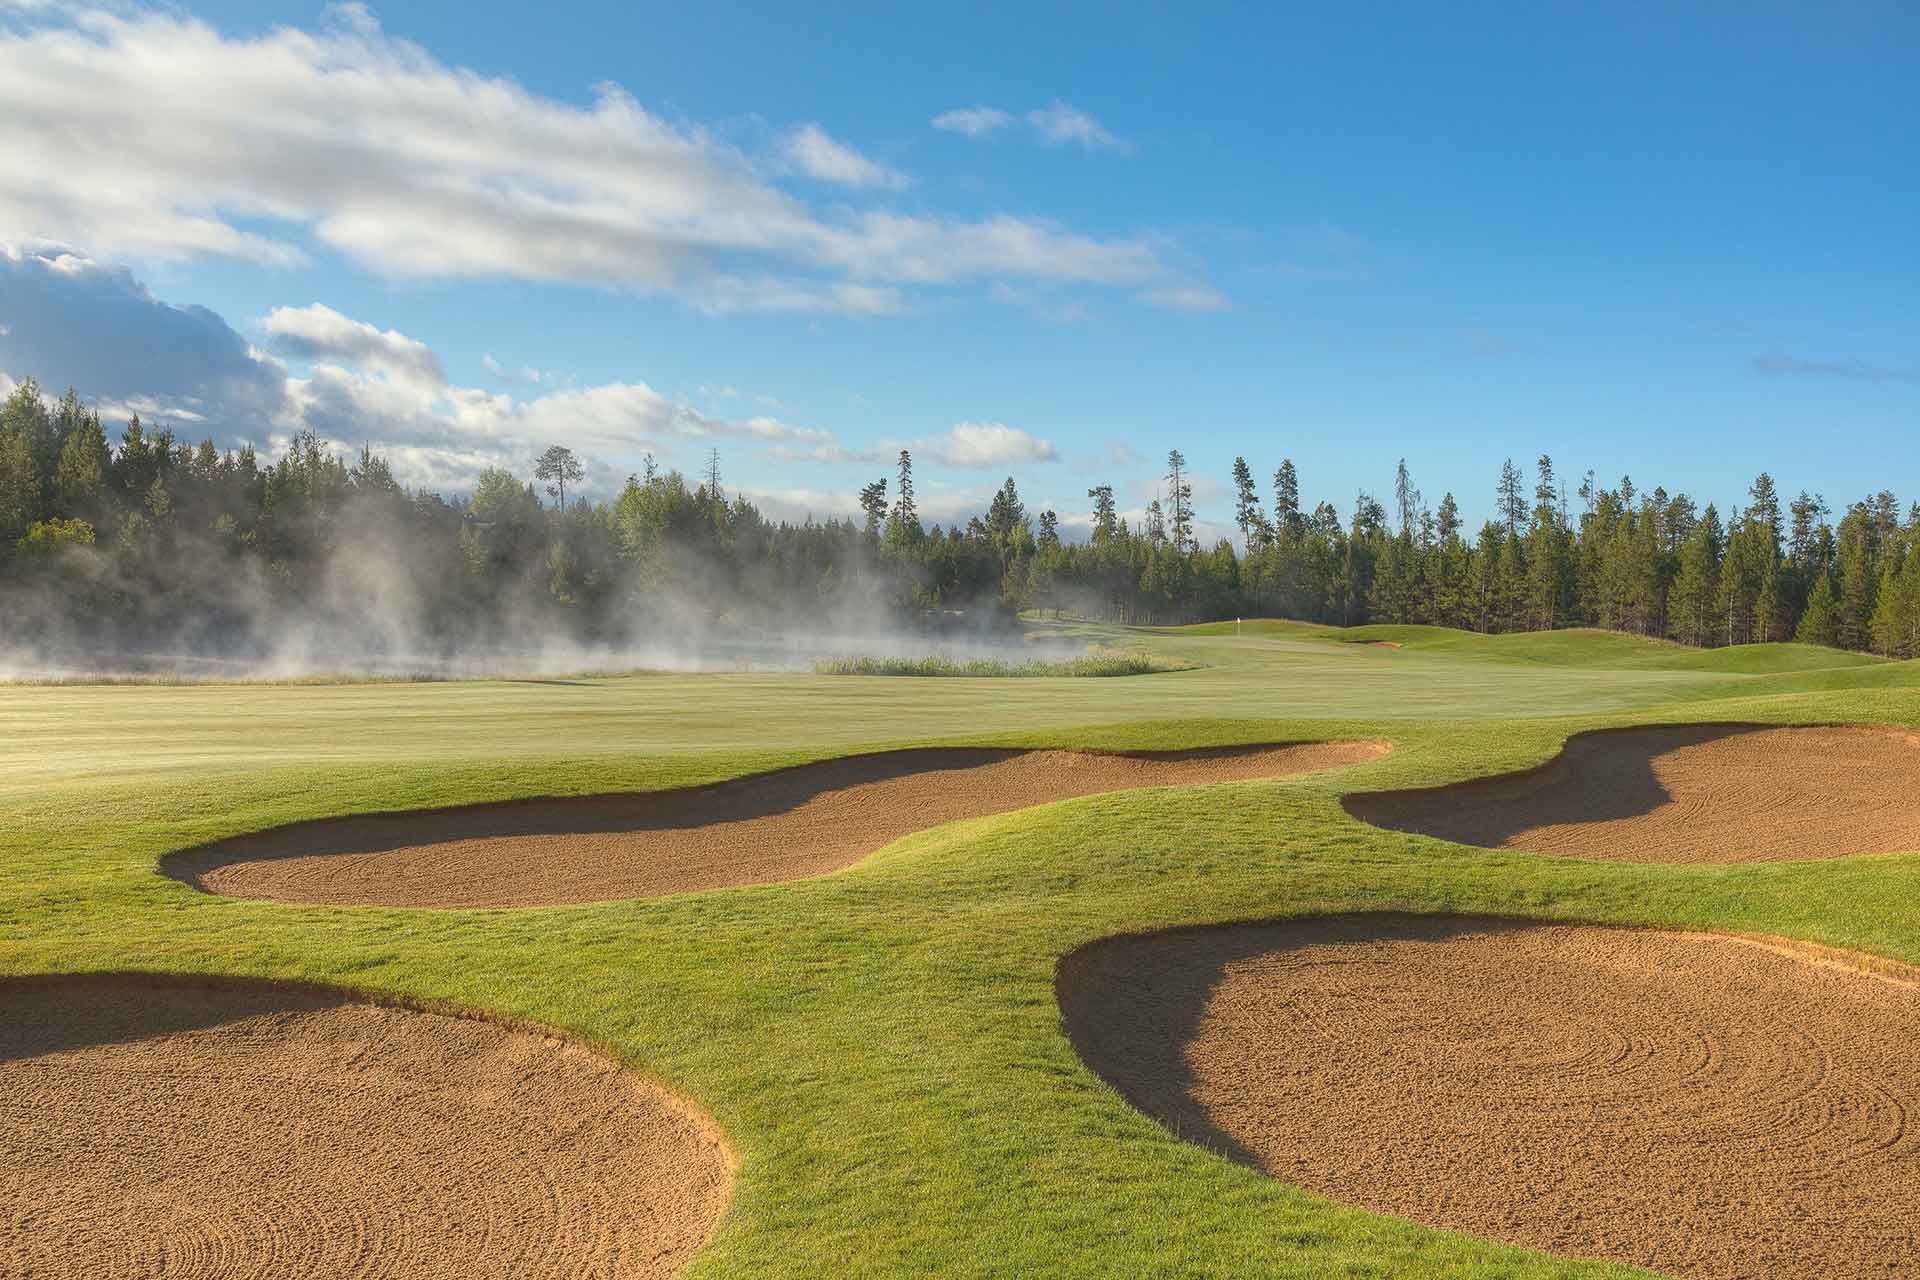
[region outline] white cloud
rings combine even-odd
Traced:
[[[935,457],[951,466],[962,467],[993,467],[1021,462],[1052,462],[1058,460],[1058,454],[1050,442],[1001,423],[962,422],[955,425],[943,436],[923,446]]]
[[[257,326],[276,348],[309,364],[298,376],[274,354],[252,346],[212,311],[161,303],[127,272],[60,249],[28,254],[0,244],[0,292],[25,304],[15,337],[0,352],[0,396],[31,373],[57,388],[71,383],[113,422],[136,412],[226,447],[250,443],[270,458],[304,430],[350,452],[369,444],[407,485],[446,492],[466,491],[485,467],[502,467],[522,476],[546,445],[562,442],[580,453],[589,473],[581,492],[609,497],[647,450],[686,462],[711,447],[890,471],[902,446],[928,469],[920,504],[927,520],[950,522],[984,510],[992,491],[974,492],[971,480],[949,488],[938,478],[941,467],[976,474],[1060,460],[1053,442],[1002,422],[961,421],[939,434],[863,447],[846,447],[829,431],[763,412],[738,417],[703,410],[636,380],[576,388],[539,385],[523,394],[465,386],[449,380],[432,348],[402,331],[369,324],[321,305],[275,308]],[[842,491],[747,490],[776,519],[854,512],[856,483]],[[758,392],[722,385],[701,393],[742,404],[772,400]],[[52,366],[14,358],[77,350],[86,358]],[[482,366],[508,368],[487,355]]]
[[[393,330],[382,331],[371,324],[351,319],[323,304],[315,303],[305,308],[277,307],[261,322],[276,351],[299,359],[350,363],[431,388],[444,386],[447,379],[436,355],[428,346]]]
[[[482,354],[481,364],[484,370],[494,377],[505,382],[549,386],[573,382],[572,377],[550,370],[544,370],[525,364],[515,369],[507,366],[493,356],[490,351]]]
[[[987,106],[949,110],[934,117],[930,123],[934,129],[959,133],[971,138],[982,137],[1009,124],[1012,118],[1007,112]]]
[[[807,448],[831,442],[830,433],[764,416],[734,420],[707,414],[637,381],[550,391],[528,398],[451,385],[432,391],[353,368],[317,365],[308,379],[288,379],[289,409],[277,422],[283,434],[306,427],[333,441],[356,447],[364,441],[389,456],[398,477],[414,485],[465,488],[486,465],[524,472],[529,460],[550,443],[564,443],[600,464],[599,477],[614,484],[622,473],[612,462],[630,463],[646,451],[666,452],[677,442],[705,447],[729,440]]]
[[[750,278],[718,274],[691,284],[682,292],[692,306],[710,315],[722,316],[742,312],[778,312],[808,314],[888,315],[907,310],[903,293],[893,286],[846,282],[819,284],[769,276]]]
[[[746,486],[737,491],[745,496],[770,520],[798,523],[810,517],[817,520],[829,517],[851,517],[861,513],[857,495],[852,491],[820,490],[805,488],[769,488]]]
[[[1049,441],[1002,423],[960,422],[938,435],[909,440],[883,441],[870,447],[849,448],[825,439],[807,446],[779,445],[772,452],[778,457],[792,461],[807,461],[838,464],[886,464],[894,462],[902,449],[908,450],[917,460],[963,469],[983,469],[1023,463],[1060,461],[1056,447]]]
[[[1048,221],[1005,214],[985,220],[808,205],[711,129],[654,115],[618,85],[602,84],[585,107],[535,94],[513,81],[448,66],[419,46],[384,35],[363,7],[344,6],[314,32],[285,28],[233,38],[174,10],[74,9],[70,21],[31,18],[0,29],[0,119],[7,120],[7,146],[0,149],[0,236],[59,236],[106,253],[170,260],[212,254],[276,266],[304,263],[314,242],[384,275],[401,278],[509,278],[670,293],[709,311],[760,310],[884,314],[905,306],[898,289],[1011,277],[1143,286],[1168,275],[1154,247],[1143,238],[1089,238]],[[808,173],[884,188],[887,171],[826,135],[795,133]],[[1095,146],[1113,142],[1092,118],[1059,104],[1033,116],[1044,136]]]
[[[150,423],[157,422],[172,425],[201,426],[207,423],[207,417],[191,404],[162,400],[149,396],[134,396],[119,400],[100,400],[92,406],[104,423],[114,423],[126,420],[137,414]]]
[[[955,223],[873,210],[859,217],[857,233],[828,251],[851,270],[867,273],[875,261],[885,264],[887,274],[906,283],[938,283],[1003,274],[1043,280],[1123,284],[1148,282],[1165,276],[1165,269],[1152,249],[1140,241],[1101,240],[1080,236],[1048,221],[999,215],[976,222]]]
[[[1077,144],[1089,149],[1130,150],[1130,144],[1112,133],[1088,112],[1057,99],[1047,106],[1029,111],[1021,118],[1044,142],[1054,145]],[[1012,123],[1015,117],[1003,110],[986,105],[948,111],[934,117],[931,122],[933,128],[959,133],[971,138],[981,138]]]
[[[1076,143],[1089,149],[1124,149],[1126,144],[1110,132],[1091,114],[1056,99],[1050,106],[1027,112],[1026,120],[1046,142],[1057,144]]]
[[[905,176],[868,158],[855,149],[832,138],[816,123],[807,123],[789,133],[782,143],[783,153],[799,172],[814,179],[859,188],[900,188],[908,184]]]
[[[616,485],[623,472],[612,463],[635,461],[643,451],[735,441],[757,448],[831,448],[832,433],[765,414],[738,419],[706,413],[635,380],[580,388],[540,388],[525,397],[452,384],[431,347],[397,330],[379,328],[320,305],[275,308],[259,325],[277,349],[312,363],[305,376],[294,376],[278,358],[251,345],[212,311],[160,302],[126,271],[60,249],[23,250],[0,243],[0,296],[21,300],[23,317],[1,353],[0,382],[7,389],[32,374],[54,389],[72,385],[112,422],[136,413],[213,438],[219,444],[274,448],[304,429],[353,450],[366,443],[387,456],[403,483],[446,489],[466,488],[487,465],[525,473],[530,459],[550,443],[566,443],[597,463],[601,480]]]

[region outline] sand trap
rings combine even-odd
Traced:
[[[212,989],[107,979],[0,985],[0,1275],[93,1280],[103,1276],[250,1277],[660,1277],[674,1274],[712,1235],[731,1193],[730,1158],[708,1121],[639,1077],[576,1045],[484,1022],[359,1003],[334,995],[252,986]]]
[[[1389,750],[1384,742],[1335,742],[1134,755],[983,749],[914,750],[849,757],[687,790],[533,801],[349,818],[301,824],[212,844],[163,859],[163,871],[211,893],[295,903],[441,907],[515,907],[632,898],[786,880],[832,872],[911,832],[960,819],[1004,812],[1072,797],[1132,788],[1258,779],[1319,770],[1376,758]]]
[[[1441,788],[1347,796],[1348,812],[1372,824],[1474,845],[1637,862],[1749,862],[1920,850],[1920,732],[1873,726],[1770,727],[1722,724],[1640,728],[1574,735],[1561,755],[1538,770]]]
[[[1879,1278],[1920,1275],[1920,1121],[1920,993],[1911,974],[1867,973],[1835,954],[1775,941],[1438,917],[1353,916],[1110,939],[1070,954],[1059,965],[1058,988],[1065,1024],[1080,1055],[1135,1105],[1177,1132],[1293,1183],[1371,1209],[1574,1257],[1606,1257],[1682,1277]]]

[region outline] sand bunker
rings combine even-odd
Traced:
[[[357,1003],[338,996],[263,987],[165,987],[130,979],[0,985],[0,1274],[90,1280],[103,1276],[244,1277],[659,1277],[674,1274],[713,1233],[730,1195],[730,1159],[710,1124],[661,1090],[595,1054],[561,1041],[476,1020]]]
[[[1722,724],[1640,728],[1575,735],[1557,759],[1537,770],[1448,787],[1348,796],[1347,811],[1372,824],[1474,845],[1640,862],[1748,862],[1920,850],[1920,733],[1873,726],[1770,727]]]
[[[163,860],[163,871],[211,893],[295,903],[444,907],[514,907],[631,898],[792,879],[841,869],[903,835],[955,820],[1003,812],[1072,797],[1133,788],[1268,778],[1357,763],[1386,753],[1385,742],[1335,742],[1134,755],[983,749],[916,750],[858,756],[787,769],[697,789],[523,802],[339,819],[295,825],[201,847]]]
[[[1057,981],[1065,1023],[1080,1055],[1140,1109],[1187,1136],[1298,1185],[1369,1208],[1569,1256],[1605,1257],[1684,1277],[1883,1277],[1920,1275],[1920,1126],[1908,1118],[1920,1114],[1920,993],[1911,974],[1868,973],[1837,954],[1770,940],[1434,917],[1351,916],[1108,939],[1064,958]]]

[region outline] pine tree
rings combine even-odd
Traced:
[[[1059,551],[1061,544],[1058,529],[1058,515],[1053,509],[1049,508],[1042,511],[1039,518],[1039,531],[1036,541],[1038,549],[1044,552]]]
[[[39,514],[38,498],[40,483],[28,437],[20,431],[0,432],[0,553],[26,533]]]
[[[1717,513],[1710,503],[1705,516],[1697,522],[1681,551],[1679,571],[1670,592],[1670,631],[1675,638],[1692,645],[1706,645],[1712,640],[1720,556]]]
[[[867,537],[874,538],[878,536],[888,509],[886,494],[888,482],[886,478],[882,478],[863,487],[859,495],[859,503],[865,516],[864,531]]]
[[[1527,599],[1528,571],[1525,545],[1517,531],[1509,526],[1502,539],[1497,573],[1496,630],[1512,631],[1521,628]]]
[[[1095,546],[1099,546],[1113,539],[1119,531],[1112,485],[1100,485],[1087,491],[1087,496],[1094,500],[1094,507],[1091,538]]]
[[[896,544],[917,543],[925,536],[920,522],[914,495],[912,475],[912,461],[909,450],[903,448],[898,455],[896,497],[887,530],[889,540]]]
[[[1264,525],[1259,498],[1250,469],[1243,457],[1235,457],[1232,473],[1236,494],[1236,523],[1242,533],[1244,546],[1250,553],[1255,545],[1255,534]]]
[[[1565,624],[1570,562],[1567,554],[1566,535],[1548,506],[1549,517],[1537,523],[1526,544],[1526,600],[1533,627],[1537,629],[1551,629]]]
[[[556,509],[564,511],[566,486],[583,478],[584,472],[576,457],[570,449],[557,444],[549,447],[539,458],[534,469],[535,478],[545,484],[548,495],[556,499]],[[714,450],[710,467],[713,488],[711,493],[718,493],[718,452]]]
[[[1797,569],[1808,570],[1814,567],[1814,556],[1818,548],[1816,527],[1829,513],[1826,503],[1819,496],[1810,496],[1802,489],[1790,506],[1791,519],[1787,550],[1788,558]]]
[[[1439,545],[1444,548],[1459,538],[1462,525],[1458,510],[1457,502],[1451,492],[1446,492],[1438,509],[1436,523],[1436,533]]]
[[[1750,638],[1755,603],[1759,590],[1761,550],[1759,543],[1768,535],[1767,527],[1750,519],[1736,519],[1723,557],[1715,593],[1715,607],[1724,644],[1742,643]]]
[[[1192,486],[1186,478],[1184,456],[1177,448],[1168,453],[1168,473],[1164,478],[1168,486],[1167,521],[1167,534],[1175,551],[1184,556],[1193,551],[1191,502]]]
[[[1897,628],[1893,653],[1902,658],[1920,657],[1920,542],[1915,542],[1905,555],[1897,581],[1896,591],[1900,601]],[[1917,522],[1910,520],[1910,528]]]
[[[986,523],[987,531],[996,544],[1004,549],[1014,536],[1016,529],[1025,529],[1027,519],[1025,507],[1019,498],[1013,477],[1009,476],[990,503]]]
[[[1753,630],[1750,640],[1760,643],[1771,642],[1786,635],[1786,603],[1784,597],[1782,565],[1777,556],[1761,564],[1759,585],[1753,608]]]
[[[1887,657],[1904,656],[1899,653],[1904,630],[1901,604],[1900,580],[1894,556],[1883,557],[1882,569],[1876,594],[1876,605],[1869,625],[1870,641],[1873,651]]]
[[[1526,510],[1522,493],[1522,478],[1520,472],[1510,458],[1504,462],[1497,492],[1497,509],[1508,530],[1517,533],[1526,520]]]
[[[1837,643],[1843,648],[1864,650],[1869,647],[1877,576],[1873,552],[1873,516],[1867,504],[1856,504],[1842,521],[1836,553],[1837,567],[1837,594],[1835,620]]]
[[[1837,601],[1830,575],[1821,571],[1816,578],[1795,634],[1796,641],[1800,643],[1833,647],[1838,645]]]
[[[1291,459],[1284,459],[1274,476],[1274,524],[1277,535],[1296,540],[1304,534],[1305,523],[1300,507],[1297,471]]]
[[[1468,598],[1467,627],[1489,634],[1497,630],[1496,618],[1499,596],[1499,578],[1503,525],[1490,519],[1481,526],[1471,564],[1471,579],[1467,588]]]
[[[59,503],[67,512],[88,515],[94,512],[106,481],[111,462],[110,450],[97,415],[88,414],[66,438],[55,473],[55,490]]]
[[[1413,532],[1417,509],[1420,504],[1420,492],[1413,486],[1405,458],[1401,457],[1397,463],[1395,483],[1396,509],[1398,520],[1398,530],[1401,535],[1410,538]]]

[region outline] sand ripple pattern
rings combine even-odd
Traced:
[[[100,1277],[300,1278],[659,1277],[674,1274],[713,1233],[731,1191],[730,1159],[710,1126],[687,1107],[612,1063],[571,1044],[486,1023],[271,989],[219,990],[80,981],[0,987],[0,1275],[95,1280]]]
[[[1314,743],[1127,755],[1048,750],[947,749],[889,752],[826,761],[695,789],[534,801],[350,818],[302,824],[220,842],[166,858],[162,870],[210,893],[291,903],[433,907],[517,907],[634,898],[794,879],[840,870],[902,836],[940,824],[1098,793],[1135,788],[1263,779],[1348,765],[1385,755],[1389,744],[1371,741]]]
[[[1348,796],[1348,812],[1376,825],[1487,847],[1637,862],[1742,862],[1817,858],[1920,850],[1920,733],[1877,726],[1764,727],[1725,724],[1649,727],[1575,735],[1561,756],[1540,770],[1449,787]]]
[[[1605,1257],[1692,1279],[1920,1276],[1920,988],[1913,973],[1869,973],[1814,949],[1711,935],[1523,924],[1445,917],[1351,916],[1105,940],[1066,957],[1058,974],[1063,1014],[1078,1052],[1134,1104],[1178,1132],[1303,1187],[1368,1208],[1574,1257]]]

